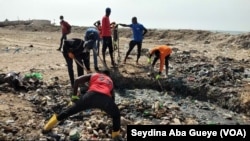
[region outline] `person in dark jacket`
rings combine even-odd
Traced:
[[[90,67],[90,62],[89,58],[90,56],[89,51],[84,48],[84,41],[81,39],[75,38],[71,38],[73,39],[68,39],[64,41],[63,50],[63,55],[67,64],[67,67],[70,80],[72,88],[74,84],[74,74],[73,65],[73,61],[74,59],[77,66],[77,75],[80,76],[84,74],[84,69],[86,69],[87,73],[89,73],[91,72]],[[84,67],[83,65],[84,62]]]
[[[88,29],[86,30],[84,38],[85,42],[85,46],[89,49],[93,50],[93,54],[94,64],[95,71],[99,71],[98,64],[98,53],[97,55],[98,49],[98,41],[100,40],[99,33],[97,29],[93,27],[88,27],[90,28],[86,28]]]

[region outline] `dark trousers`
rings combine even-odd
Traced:
[[[60,41],[59,51],[60,49],[61,51],[61,49],[63,45],[64,40],[67,40],[67,34],[62,34]]]
[[[69,58],[69,57],[67,53],[63,53],[63,55],[67,64],[68,73],[70,80],[72,88],[74,85],[74,76],[73,63],[73,59]],[[79,63],[81,64],[85,63],[84,64],[88,71],[89,69],[90,71],[90,63],[89,56],[89,52],[85,52],[87,53],[80,54],[75,56],[75,59],[78,60]],[[77,76],[80,76],[84,74],[84,68],[77,63],[76,62],[77,68]]]
[[[100,37],[97,42],[97,46],[98,50],[97,51],[97,55],[99,55],[100,50],[100,46],[102,43],[102,39]]]
[[[132,40],[131,42],[130,40],[129,47],[129,48],[126,54],[125,59],[125,61],[135,46],[137,45],[137,60],[136,61],[137,63],[141,55],[142,42],[140,42]]]
[[[104,111],[112,117],[113,121],[113,131],[118,131],[120,128],[120,112],[117,106],[112,98],[106,95],[95,92],[87,92],[86,94],[82,95],[78,101],[76,101],[76,103],[64,111],[61,112],[57,117],[58,120],[60,121],[65,119],[72,115],[73,115],[84,110],[91,109],[100,109]]]
[[[152,64],[152,69],[156,63],[159,58],[160,60],[160,53],[156,53]],[[170,55],[169,55],[165,57],[165,63],[166,73],[167,75],[167,71],[169,64],[169,59]]]
[[[112,63],[114,63],[113,54],[113,50],[112,37],[110,36],[106,37],[103,37],[103,43],[102,41],[103,45],[102,52],[103,57],[103,61],[106,63],[105,57],[106,49],[108,48],[109,49],[109,53],[111,58]]]

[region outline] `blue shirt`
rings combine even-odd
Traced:
[[[145,28],[142,24],[136,23],[138,24],[132,24],[128,25],[132,28],[133,36],[133,40],[135,41],[142,42],[143,38],[143,32]]]
[[[85,40],[85,41],[89,40],[89,35],[93,34],[92,37],[93,35],[92,40],[99,40],[99,31],[95,28],[90,27],[90,28],[87,29],[85,33],[85,38],[84,36]]]

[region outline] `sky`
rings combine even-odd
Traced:
[[[111,8],[110,22],[114,21],[118,23],[130,24],[132,17],[136,16],[139,23],[143,24],[146,28],[157,29],[187,29],[210,30],[235,31],[250,31],[250,0],[0,0],[0,21],[4,21],[5,19],[12,20],[44,19],[49,20],[53,23],[59,24],[59,16],[63,15],[65,20],[69,22],[70,24],[78,26],[93,26],[94,21],[100,20],[105,14],[106,6]]]

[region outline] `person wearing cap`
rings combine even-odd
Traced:
[[[153,54],[155,56],[153,62],[151,66],[151,72],[149,73],[152,73],[152,71],[153,70],[156,63],[159,58],[160,60],[160,66],[158,74],[156,75],[156,79],[159,79],[161,74],[162,73],[164,64],[165,64],[165,68],[166,72],[165,76],[169,75],[168,74],[169,64],[170,53],[171,55],[172,51],[171,47],[170,47],[166,45],[158,45],[160,46],[156,46],[152,48],[149,52],[148,57],[148,63],[151,64],[151,58]]]
[[[89,29],[88,27],[85,33],[84,40],[85,38],[85,45],[88,49],[92,49],[93,50],[93,54],[94,64],[95,71],[99,71],[98,64],[98,58],[97,60],[98,53],[97,55],[98,47],[97,43],[99,40],[99,33],[97,29],[93,27],[89,27]]]
[[[58,49],[56,50],[61,51],[62,46],[65,39],[66,41],[67,37],[67,36],[70,32],[71,34],[71,25],[66,21],[65,21],[63,16],[62,15],[59,17],[61,21],[60,22],[60,23],[62,34],[60,41],[60,45]]]
[[[110,75],[110,72],[107,70],[100,70],[102,71],[81,76],[76,79],[74,85],[74,89],[72,99],[75,100],[74,104],[65,110],[63,111],[58,114],[53,114],[53,115],[45,125],[42,130],[43,133],[46,133],[50,131],[58,122],[63,120],[77,113],[90,109],[100,109],[105,112],[112,117],[113,125],[111,136],[115,141],[119,141],[122,140],[120,134],[121,118],[119,109],[115,102],[115,98],[114,85]],[[81,85],[86,83],[87,81],[89,85],[87,91],[85,94],[79,95],[78,87]]]
[[[107,47],[109,49],[110,59],[111,57],[111,62],[112,66],[116,66],[115,65],[113,54],[113,47],[112,38],[111,27],[112,23],[110,23],[110,21],[109,17],[111,13],[111,9],[109,8],[110,7],[106,8],[105,12],[106,12],[105,16],[103,16],[101,24],[102,30],[102,40],[103,46],[102,51],[103,61],[106,65],[106,60],[105,55]]]
[[[97,43],[98,51],[97,50],[97,55],[99,55],[99,52],[100,44],[102,41],[102,29],[100,20],[97,21],[93,24],[97,29],[99,32],[99,39]]]
[[[135,17],[133,17],[132,20],[132,24],[126,25],[128,24],[118,24],[124,27],[130,27],[132,30],[133,34],[133,38],[130,42],[129,44],[129,48],[124,59],[124,64],[126,63],[126,59],[127,59],[130,53],[137,44],[137,57],[136,62],[137,66],[139,64],[138,62],[141,55],[142,42],[145,34],[147,33],[147,29],[141,24],[137,22],[137,18]]]

